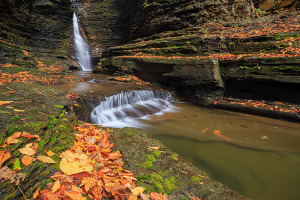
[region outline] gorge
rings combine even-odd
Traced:
[[[118,150],[123,154],[124,169],[133,171],[136,176],[138,186],[145,187],[148,194],[153,191],[167,193],[170,199],[297,199],[300,195],[298,190],[300,161],[299,154],[300,131],[299,123],[300,45],[299,2],[294,0],[263,1],[253,0],[218,1],[166,0],[87,0],[30,0],[26,1],[4,0],[0,2],[0,121],[1,145],[16,132],[26,132],[39,135],[41,139],[38,143],[37,155],[45,155],[49,150],[53,151],[56,164],[47,164],[37,161],[27,167],[22,163],[19,171],[14,169],[17,161],[24,157],[17,149],[24,147],[28,140],[23,139],[18,143],[1,147],[1,152],[9,152],[11,156],[3,165],[27,176],[18,187],[8,181],[0,184],[0,199],[32,198],[38,188],[45,190],[47,184],[54,182],[50,177],[59,170],[60,154],[74,145],[76,131],[72,128],[83,121],[108,127],[114,151]],[[46,198],[41,193],[36,199]],[[128,127],[119,129],[110,127]]]

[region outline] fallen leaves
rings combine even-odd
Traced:
[[[31,164],[32,162],[36,160],[36,159],[33,158],[27,155],[25,155],[22,159],[21,161],[23,165],[27,166]]]
[[[240,99],[234,99],[229,98],[220,100],[214,102],[214,105],[221,104],[226,104],[240,106],[246,107],[259,108],[264,109],[277,111],[284,112],[296,113],[300,113],[300,109],[295,106],[281,102],[276,101],[272,102],[258,101],[249,100],[245,99],[246,100]]]
[[[42,162],[51,164],[52,163],[56,163],[52,158],[45,156],[39,156],[38,155],[37,160],[42,161]]]
[[[6,151],[0,151],[0,169],[5,162],[6,161],[11,157],[10,152],[9,154],[8,150],[4,150]]]
[[[222,135],[220,130],[214,130],[213,134],[214,132],[214,136],[215,135],[219,137],[228,141],[231,141],[232,139],[223,135]]]
[[[70,175],[76,174],[82,172],[92,172],[93,170],[93,166],[91,165],[83,165],[78,162],[70,162],[63,158],[60,163],[60,168],[65,174]]]
[[[34,143],[30,143],[28,144],[23,148],[17,150],[21,152],[20,153],[24,154],[25,155],[32,156],[36,153],[35,150],[34,151],[31,147],[33,144]]]
[[[21,136],[24,137],[28,138],[29,139],[36,138],[38,142],[39,141],[41,140],[39,136],[35,134],[36,135],[31,135],[31,134],[27,132],[23,132]]]
[[[0,180],[3,182],[7,180],[9,180],[11,184],[12,183],[16,183],[14,184],[19,185],[21,179],[23,181],[25,179],[26,175],[22,173],[17,173],[9,169],[9,168],[5,166],[0,169]]]
[[[141,199],[149,199],[154,200],[163,199],[167,199],[166,195],[155,193],[151,194],[151,196],[143,193],[146,188],[136,187],[136,179],[131,171],[124,170],[122,167],[124,163],[121,158],[122,156],[120,151],[112,151],[113,144],[110,144],[108,131],[104,131],[103,129],[95,128],[93,125],[87,124],[85,125],[74,127],[80,132],[75,136],[77,136],[73,147],[69,150],[64,151],[60,156],[61,159],[60,166],[61,171],[50,177],[55,180],[54,184],[49,185],[48,190],[43,190],[37,198],[40,199],[49,199],[70,198],[74,200],[82,200],[86,198],[81,195],[86,194],[92,199],[100,199],[104,198],[111,199],[126,199],[136,200],[139,195]]]

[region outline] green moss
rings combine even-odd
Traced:
[[[175,153],[171,155],[171,158],[174,160],[178,160],[178,155],[179,154]]]
[[[192,176],[192,181],[195,182],[200,182],[202,179],[200,177],[196,176]]]
[[[161,152],[157,150],[154,150],[153,153],[156,158],[158,158],[161,154]]]
[[[161,172],[157,173],[155,172],[149,175],[141,175],[137,177],[138,181],[138,183],[142,184],[145,183],[149,183],[149,184],[146,188],[145,192],[148,193],[152,191],[159,192],[161,192],[165,194],[169,194],[171,192],[175,189],[176,189],[176,181],[174,177],[172,176],[167,178],[168,174],[164,174]]]

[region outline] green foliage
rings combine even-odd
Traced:
[[[168,174],[163,174],[161,171],[158,173],[155,172],[149,175],[141,175],[137,177],[139,183],[150,183],[146,188],[145,192],[148,193],[152,191],[159,192],[161,192],[165,194],[168,194],[173,191],[176,187],[177,183],[174,177],[172,176],[167,178]]]

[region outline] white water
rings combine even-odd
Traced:
[[[80,65],[82,70],[85,71],[92,71],[92,67],[91,64],[89,47],[87,43],[84,39],[80,33],[78,21],[78,20],[76,15],[74,11],[73,18],[74,37],[75,48],[76,50],[76,60]]]
[[[151,115],[156,114],[156,115],[161,114],[162,111],[166,111],[172,109],[171,103],[175,101],[170,92],[158,92],[146,90],[141,91],[123,92],[119,94],[108,97],[95,108],[94,109],[91,114],[91,119],[93,123],[98,124],[102,124],[103,126],[120,128],[127,126],[138,126],[138,119],[142,119],[146,118]]]

